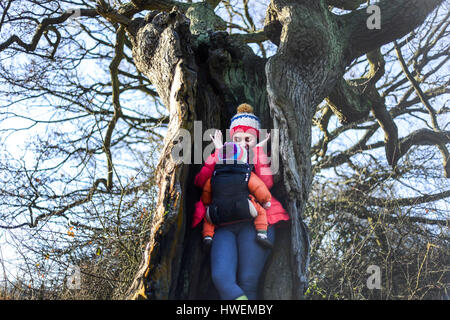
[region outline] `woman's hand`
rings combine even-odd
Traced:
[[[268,133],[265,139],[259,142],[255,147],[264,147],[267,143],[267,142],[270,138],[270,133]]]
[[[214,136],[210,135],[211,139],[212,140],[214,144],[216,149],[220,149],[223,145],[223,143],[222,132],[220,130],[216,130],[214,134]]]

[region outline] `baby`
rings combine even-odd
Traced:
[[[272,247],[271,243],[267,238],[267,231],[268,223],[265,209],[258,203],[262,203],[265,208],[270,208],[271,195],[263,181],[252,171],[252,167],[248,163],[248,155],[245,147],[235,143],[231,142],[223,145],[218,152],[218,161],[215,165],[212,177],[208,179],[203,188],[201,199],[207,209],[203,227],[203,241],[208,247],[211,243],[214,235],[215,226],[223,225],[253,219],[257,233],[256,240],[262,246],[268,248]]]

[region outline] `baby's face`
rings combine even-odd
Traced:
[[[242,132],[236,132],[233,136],[232,138],[234,143],[236,143],[240,145],[249,149],[249,148],[253,148],[256,144],[257,143],[257,139],[256,136],[250,133]]]

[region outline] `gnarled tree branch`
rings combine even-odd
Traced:
[[[366,2],[366,0],[326,0],[327,4],[340,9],[349,10],[353,10],[357,9],[360,5]]]

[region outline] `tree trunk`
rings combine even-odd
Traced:
[[[255,55],[248,46],[233,39],[225,32],[205,32],[197,35],[183,14],[175,10],[170,13],[150,13],[143,19],[135,19],[127,29],[133,44],[133,57],[139,70],[147,76],[155,86],[170,114],[170,120],[164,146],[156,174],[159,191],[157,210],[153,215],[150,240],[145,250],[145,256],[130,290],[130,298],[171,299],[207,299],[219,298],[211,280],[208,254],[202,250],[200,226],[194,229],[190,228],[195,202],[199,200],[201,191],[193,185],[193,179],[203,164],[184,164],[175,160],[171,155],[182,129],[188,130],[192,137],[200,132],[194,130],[194,121],[201,121],[202,130],[214,128],[223,130],[228,129],[231,117],[236,113],[236,108],[240,103],[247,102],[253,106],[262,123],[262,128],[272,128],[266,89],[265,68],[266,61]],[[282,286],[272,290],[282,277],[286,286],[290,286],[291,281],[289,259],[289,231],[285,227],[276,241],[274,264],[268,263],[265,281],[268,285],[261,288],[266,298],[285,299],[292,297]],[[191,139],[192,160],[196,159],[208,142],[200,143]],[[277,183],[271,191],[283,201],[283,184]],[[282,272],[271,272],[274,267]]]

